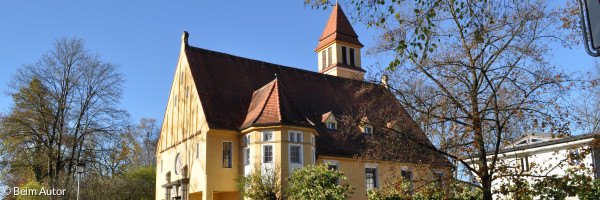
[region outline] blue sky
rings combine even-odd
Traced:
[[[21,65],[33,63],[45,52],[52,48],[53,42],[56,38],[77,36],[86,40],[86,47],[101,54],[104,60],[119,64],[127,81],[125,85],[126,89],[120,107],[130,111],[132,121],[137,121],[141,117],[152,117],[162,121],[177,61],[181,43],[181,34],[185,30],[190,33],[189,44],[194,46],[273,63],[315,71],[317,67],[317,56],[313,51],[324,28],[331,9],[317,10],[305,6],[301,0],[287,1],[266,0],[262,1],[97,1],[58,1],[0,1],[0,91],[6,91],[11,77]],[[586,54],[582,47],[567,49],[557,46],[550,60],[553,65],[561,66],[568,70],[587,70],[592,68],[594,59]],[[359,23],[354,23],[354,27],[361,41],[367,48],[372,46],[376,32]],[[0,93],[0,112],[7,113],[12,103],[10,96]],[[378,62],[387,63],[388,59],[377,57],[363,56],[362,65],[368,66]]]

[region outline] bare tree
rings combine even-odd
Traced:
[[[15,169],[28,169],[32,171],[39,182],[48,177],[52,182],[62,175],[71,176],[74,172],[74,166],[79,162],[86,162],[93,161],[93,155],[96,149],[90,148],[102,138],[110,140],[118,132],[128,114],[117,107],[123,91],[123,76],[118,70],[118,65],[104,61],[98,54],[92,53],[84,47],[84,40],[79,38],[60,38],[55,41],[54,48],[46,53],[35,63],[22,66],[13,77],[8,93],[13,96],[14,102],[11,111],[1,118],[0,130],[0,137],[3,142],[0,146],[1,157],[10,161],[9,167]]]
[[[598,133],[600,126],[600,87],[599,83],[600,79],[600,63],[596,60],[595,66],[589,73],[589,81],[587,85],[585,85],[574,100],[574,109],[575,113],[579,119],[579,129],[585,133]]]

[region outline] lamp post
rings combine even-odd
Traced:
[[[80,195],[80,178],[82,173],[84,173],[86,165],[85,163],[77,163],[76,168],[76,172],[78,176],[77,177],[78,184],[77,191],[77,200],[79,200]]]

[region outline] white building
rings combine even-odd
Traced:
[[[596,165],[600,165],[600,151],[596,150],[592,151],[590,146],[594,138],[594,134],[589,134],[574,136],[569,136],[558,138],[547,133],[527,133],[518,138],[512,143],[501,148],[499,152],[496,167],[506,167],[508,174],[516,174],[521,176],[525,176],[527,180],[532,181],[534,177],[558,175],[559,176],[565,175],[565,171],[570,168],[579,167],[584,167],[591,177],[598,178],[600,174],[595,169]],[[499,191],[501,185],[510,180],[507,178],[496,178],[492,185],[492,191]],[[497,193],[493,195],[495,199],[511,199]],[[491,162],[492,156],[487,156],[488,164]],[[471,159],[468,163],[476,163],[477,159]],[[566,199],[578,199],[575,197],[569,197]],[[493,177],[499,177],[498,172]],[[474,169],[478,169],[476,164]]]

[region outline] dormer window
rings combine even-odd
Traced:
[[[337,121],[333,113],[331,111],[326,113],[322,115],[322,121],[327,129],[332,130],[336,130],[337,128]]]
[[[327,122],[326,125],[327,128],[331,130],[336,130],[337,128],[337,127],[336,123],[331,122]]]
[[[370,127],[364,127],[363,129],[363,133],[367,135],[372,135],[373,133],[373,129]]]

